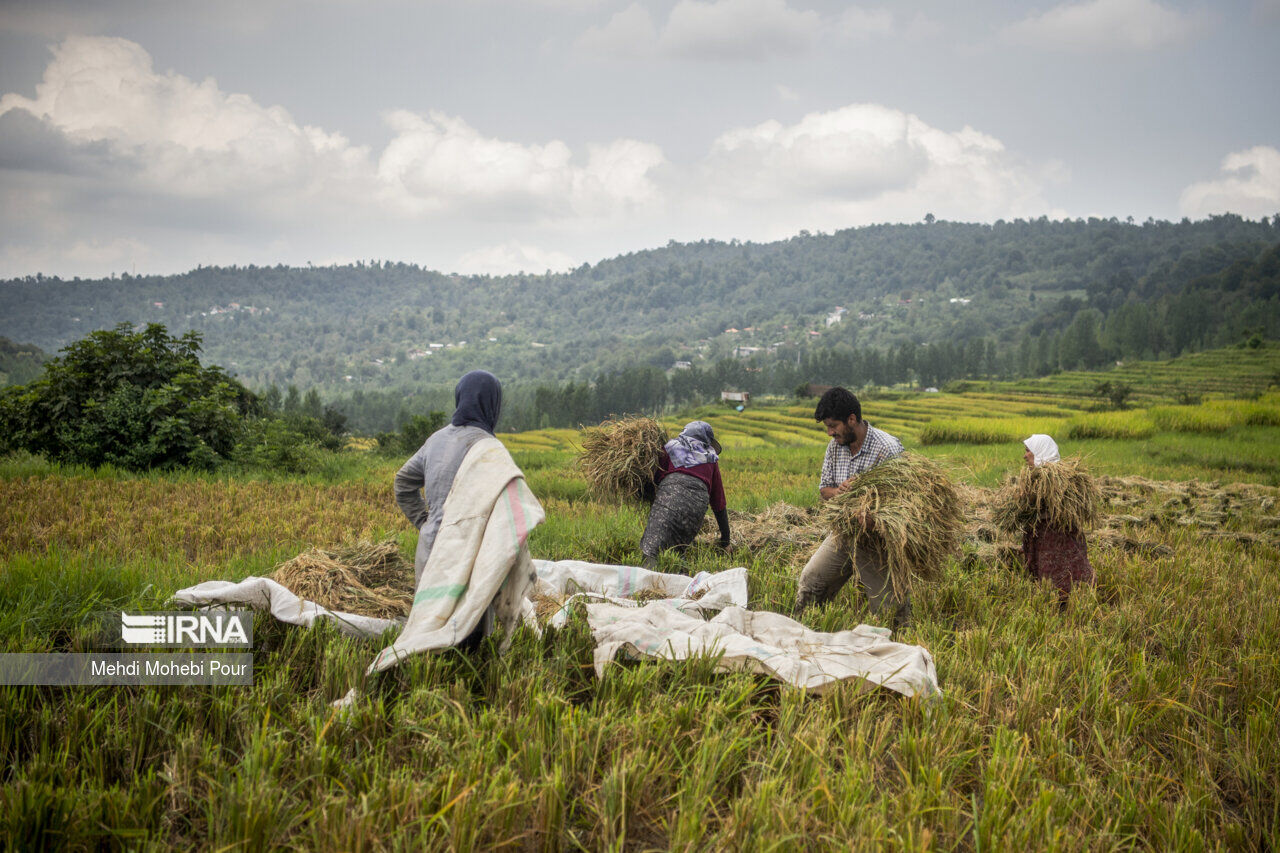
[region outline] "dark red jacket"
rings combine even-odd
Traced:
[[[1077,583],[1095,583],[1095,572],[1088,558],[1084,535],[1078,531],[1066,532],[1051,528],[1042,522],[1033,530],[1024,532],[1023,551],[1027,569],[1033,576],[1050,580],[1058,589],[1061,597],[1065,599],[1072,586]]]
[[[668,474],[677,472],[698,478],[707,486],[710,500],[710,510],[715,511],[722,511],[726,509],[727,504],[718,463],[707,463],[679,469],[672,467],[668,454],[663,450],[660,459],[660,468],[654,480],[659,481]]]

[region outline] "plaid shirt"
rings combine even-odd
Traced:
[[[821,488],[838,486],[854,475],[864,473],[879,464],[902,453],[904,449],[900,441],[896,437],[868,425],[867,432],[862,446],[857,454],[852,454],[849,449],[832,439],[829,443],[824,457],[819,486]]]

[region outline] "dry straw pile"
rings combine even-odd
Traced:
[[[1006,483],[995,499],[992,514],[995,525],[1008,532],[1015,533],[1044,524],[1061,531],[1085,531],[1095,524],[1100,514],[1103,494],[1098,484],[1077,456],[1034,467],[1024,467]]]
[[[947,558],[958,548],[965,519],[960,499],[951,480],[937,464],[923,457],[904,454],[885,462],[858,476],[848,491],[829,500],[822,506],[821,519],[824,527],[843,538],[851,551],[868,547],[880,549],[886,559],[895,594],[902,597],[910,593],[914,580],[933,580],[939,576]]]
[[[817,507],[799,507],[783,502],[776,502],[754,514],[730,510],[729,514],[733,543],[754,552],[769,549],[780,550],[811,549],[821,542],[825,532],[819,524]],[[718,525],[709,514],[704,521],[702,532],[718,539]]]
[[[297,595],[333,610],[384,618],[401,618],[408,615],[414,592],[414,566],[402,556],[394,538],[377,543],[364,541],[337,551],[310,550],[278,566],[270,577]]]
[[[602,500],[652,500],[654,492],[653,478],[659,466],[661,452],[668,438],[666,431],[656,420],[644,417],[609,419],[598,426],[584,428],[581,433],[581,452],[577,465],[586,478],[591,495]]]

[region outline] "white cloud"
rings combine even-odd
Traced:
[[[584,163],[560,140],[528,145],[484,136],[461,119],[434,112],[424,117],[404,110],[388,113],[387,121],[395,135],[375,163],[368,149],[351,145],[342,135],[298,124],[283,107],[263,107],[247,95],[223,92],[212,78],[199,83],[175,73],[157,74],[146,51],[136,43],[116,38],[71,37],[57,47],[33,99],[10,93],[0,98],[0,116],[17,109],[38,117],[72,143],[106,145],[119,169],[155,193],[197,199],[229,198],[294,216],[298,205],[362,206],[375,201],[398,202],[411,213],[435,213],[501,209],[507,217],[601,215],[620,205],[644,204],[658,195],[648,173],[665,161],[657,146],[625,139],[587,147]]]
[[[570,148],[561,141],[530,145],[485,137],[461,119],[434,112],[425,117],[405,111],[394,111],[386,119],[396,134],[379,159],[378,176],[410,209],[431,212],[453,209],[477,208],[510,217],[588,215],[600,215],[625,206],[653,201],[659,192],[647,173],[665,161],[659,147],[627,139],[589,147],[585,165],[575,165]]]
[[[35,269],[82,275],[125,268],[148,257],[155,268],[180,269],[200,263],[272,259],[296,262],[338,254],[398,256],[442,265],[454,256],[464,231],[491,240],[514,221],[595,234],[642,208],[662,206],[662,188],[654,177],[667,165],[660,147],[636,140],[616,139],[572,149],[560,140],[526,143],[485,136],[460,118],[434,112],[424,116],[401,110],[386,115],[393,138],[377,156],[339,134],[297,123],[282,106],[264,107],[248,95],[224,92],[212,78],[199,82],[173,72],[158,73],[142,46],[119,38],[71,37],[57,46],[33,97],[12,93],[0,96],[0,199],[8,200],[0,214],[0,275]],[[424,259],[423,244],[434,244]]]
[[[76,241],[66,249],[69,259],[76,263],[98,266],[106,265],[115,266],[123,270],[142,264],[142,269],[146,269],[146,262],[150,260],[151,250],[137,239],[120,238],[104,242],[93,239]]]
[[[837,14],[821,15],[816,11],[794,9],[784,0],[678,0],[664,21],[657,22],[645,6],[636,1],[616,13],[603,25],[590,27],[574,41],[574,50],[587,56],[611,59],[648,59],[661,56],[681,59],[715,61],[763,61],[810,53],[820,36],[829,35],[848,40],[866,40],[899,34],[916,40],[934,37],[942,30],[936,22],[919,12],[908,20],[898,21],[889,9],[851,6]]]
[[[785,0],[678,0],[660,29],[646,8],[637,2],[616,13],[602,26],[589,28],[575,42],[576,49],[589,55],[611,58],[642,58],[658,55],[697,60],[761,61],[777,57],[798,55],[807,51],[824,25],[816,12],[792,9]]]
[[[562,10],[568,12],[579,12],[596,7],[603,1],[601,0],[521,0],[521,2],[533,2],[541,6],[552,9]]]
[[[1086,0],[1078,3],[1065,3],[1006,27],[1002,34],[1007,41],[1039,47],[1089,50],[1093,49],[1146,50],[1180,42],[1189,37],[1198,23],[1193,15],[1168,8],[1152,0]]]
[[[894,21],[892,13],[887,9],[870,9],[854,6],[850,6],[837,18],[835,30],[844,36],[855,38],[868,38],[889,35],[894,31]]]
[[[817,12],[794,10],[783,0],[680,0],[672,10],[659,40],[659,46],[665,53],[683,58],[702,59],[762,59],[804,53],[823,26]]]
[[[904,35],[907,39],[919,41],[936,39],[945,35],[946,29],[940,22],[921,12],[916,12],[902,29]]]
[[[514,273],[530,273],[539,274],[547,272],[562,273],[576,266],[572,258],[563,252],[551,251],[516,241],[511,241],[495,246],[485,246],[458,256],[456,272],[471,275],[508,275]]]
[[[602,27],[590,27],[575,41],[575,48],[584,53],[609,58],[635,59],[651,55],[656,46],[657,31],[649,12],[640,3],[633,3],[615,14]]]
[[[782,100],[792,102],[800,100],[800,94],[790,87],[783,84],[775,84],[774,89],[775,94]]]
[[[0,97],[0,116],[18,109],[32,114],[76,144],[104,143],[121,166],[132,166],[134,179],[164,193],[194,197],[236,194],[266,195],[286,188],[312,195],[341,180],[369,173],[368,151],[351,145],[343,136],[296,123],[282,107],[263,107],[245,95],[223,93],[211,77],[199,83],[174,73],[158,74],[152,68],[151,57],[138,44],[118,38],[74,36],[57,45],[33,100],[11,93]]]
[[[567,271],[575,266],[573,258],[561,252],[544,250],[540,248],[515,241],[482,248],[462,254],[457,261],[456,272],[468,274],[502,275],[525,272],[539,274],[549,270],[553,272]]]
[[[152,250],[139,240],[131,238],[116,238],[105,240],[90,238],[73,240],[68,243],[56,241],[6,246],[0,249],[0,266],[28,274],[41,271],[75,274],[82,270],[95,275],[107,270],[126,272],[148,272],[154,259]],[[48,264],[55,257],[62,266],[56,270]]]
[[[1024,165],[993,136],[968,128],[947,132],[885,105],[861,104],[807,115],[793,124],[772,121],[727,130],[716,138],[700,163],[669,163],[658,145],[621,138],[572,147],[560,140],[512,140],[486,134],[457,115],[393,110],[384,116],[392,138],[379,152],[352,144],[339,134],[298,124],[283,107],[264,107],[248,95],[224,92],[212,78],[197,82],[174,72],[157,73],[145,49],[119,38],[70,38],[57,47],[33,98],[7,93],[0,105],[0,275],[33,272],[90,275],[139,266],[140,271],[178,271],[203,263],[299,263],[337,257],[387,257],[476,272],[558,269],[639,247],[708,236],[772,239],[806,228],[826,230],[884,221],[916,221],[928,211],[947,219],[991,219],[1054,213],[1040,196],[1052,169]]]
[[[782,235],[804,227],[834,228],[884,221],[913,221],[929,211],[945,219],[992,219],[1050,212],[1040,195],[1045,182],[1053,177],[1051,168],[1031,169],[1009,154],[999,140],[971,128],[950,132],[931,127],[918,117],[880,105],[858,104],[828,112],[810,113],[791,126],[774,121],[728,131],[716,140],[702,168],[707,197],[725,206],[735,199],[737,206],[757,212],[756,221],[767,226],[765,236]]]
[[[1227,155],[1221,163],[1222,178],[1191,184],[1181,193],[1179,209],[1185,216],[1200,217],[1212,214],[1230,212],[1249,218],[1280,214],[1280,150],[1270,146],[1258,146]]]

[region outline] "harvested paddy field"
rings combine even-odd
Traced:
[[[329,626],[303,631],[260,616],[255,622],[254,685],[245,687],[0,687],[0,834],[16,847],[386,848],[467,849],[1276,849],[1280,843],[1280,470],[1275,392],[1250,400],[1208,400],[1177,417],[1149,417],[1149,434],[1058,437],[1064,453],[1083,457],[1100,490],[1099,517],[1086,535],[1098,585],[1073,591],[1066,606],[1019,567],[1019,539],[996,522],[999,490],[1022,463],[1019,436],[1003,443],[921,442],[924,428],[962,417],[1070,423],[1094,414],[1046,394],[985,414],[998,394],[978,393],[872,397],[863,403],[871,424],[896,425],[909,450],[937,462],[954,484],[962,516],[960,542],[935,579],[915,588],[913,622],[898,637],[931,651],[944,695],[932,703],[847,683],[818,698],[748,673],[717,673],[714,661],[621,663],[596,677],[591,634],[580,619],[539,636],[521,631],[505,655],[490,641],[473,653],[421,656],[383,677],[346,717],[329,706],[360,680],[378,644],[345,637]],[[0,462],[0,639],[6,652],[76,652],[92,648],[96,612],[161,609],[173,590],[207,580],[273,576],[335,604],[368,606],[370,615],[393,615],[407,603],[415,535],[395,506],[390,483],[399,461],[353,456],[353,476],[304,482],[75,471],[23,456]],[[751,609],[791,612],[799,570],[824,534],[815,487],[825,439],[808,403],[736,412],[709,407],[660,420],[669,435],[696,417],[716,427],[734,540],[728,555],[712,547],[714,524],[686,554],[664,554],[660,570],[689,574],[746,566]],[[548,517],[529,539],[533,557],[638,565],[645,505],[596,501],[578,465],[579,433],[559,430],[505,437]],[[830,632],[877,621],[854,583],[828,605],[803,615],[807,627]]]

